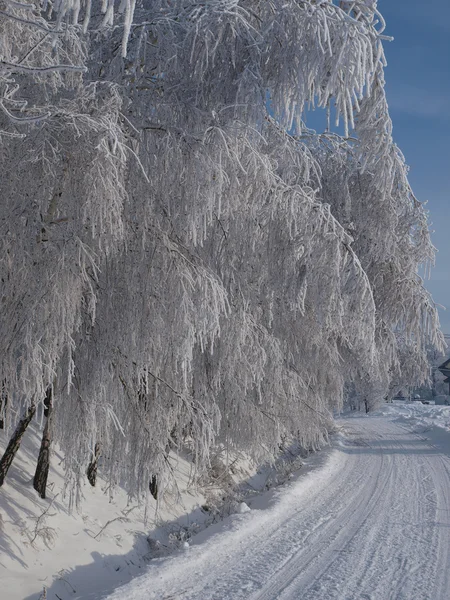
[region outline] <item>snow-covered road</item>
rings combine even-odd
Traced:
[[[450,458],[423,434],[413,433],[388,416],[350,418],[341,422],[347,435],[340,436],[325,462],[275,494],[269,507],[259,510],[257,500],[249,513],[238,515],[195,538],[195,543],[185,552],[167,559],[154,561],[145,575],[116,591],[109,600],[208,600],[445,600],[450,597]]]

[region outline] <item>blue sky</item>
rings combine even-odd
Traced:
[[[386,33],[394,37],[394,41],[384,45],[388,64],[386,71],[386,89],[389,107],[394,126],[394,138],[403,152],[410,167],[410,181],[417,197],[423,201],[428,200],[433,242],[439,250],[431,278],[426,284],[436,303],[446,306],[448,311],[439,311],[444,332],[450,333],[450,4],[449,0],[378,0],[378,6],[387,23]]]

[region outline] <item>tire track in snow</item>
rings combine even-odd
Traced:
[[[342,496],[339,501],[344,505],[334,524],[329,527],[325,527],[321,533],[321,538],[304,551],[296,554],[288,563],[289,575],[282,571],[274,579],[263,591],[252,596],[251,600],[271,600],[275,598],[281,598],[285,596],[294,598],[292,587],[301,587],[302,599],[313,597],[324,598],[323,585],[310,589],[316,581],[320,581],[330,572],[336,569],[336,563],[349,563],[347,558],[342,559],[343,555],[347,557],[352,551],[351,546],[354,539],[359,533],[379,501],[391,476],[392,469],[391,465],[386,466],[386,460],[383,452],[380,452],[376,472],[373,466],[370,478],[364,477],[362,491],[355,497]],[[336,586],[336,579],[332,576],[328,580],[328,599],[334,584],[336,593],[341,594],[340,586]],[[355,454],[358,460],[364,449],[359,450],[357,445]],[[367,448],[372,450],[373,446],[366,444]]]
[[[370,503],[355,515],[356,531],[341,539],[341,552],[333,558],[334,545],[331,541],[326,553],[317,551],[316,566],[302,562],[301,555],[291,561],[289,573],[280,572],[264,591],[254,596],[251,600],[294,599],[310,600],[329,599],[349,599],[435,600],[446,597],[448,580],[442,574],[448,571],[448,536],[440,536],[436,524],[436,482],[439,482],[441,502],[449,503],[444,489],[449,489],[449,476],[442,477],[442,471],[433,476],[436,466],[443,458],[439,456],[426,456],[435,451],[421,440],[419,448],[412,444],[413,436],[399,431],[396,426],[386,423],[384,427],[384,440],[378,449],[389,460],[389,468],[384,467],[377,482],[377,492]],[[375,425],[375,419],[361,422],[368,434],[367,427]],[[442,583],[436,583],[437,573],[441,573]],[[419,453],[424,453],[423,460]]]
[[[436,567],[432,559],[422,565],[423,555],[434,548],[433,540],[436,536],[436,529],[433,525],[435,506],[434,496],[435,492],[430,486],[431,480],[426,461],[422,456],[412,454],[409,445],[410,434],[406,445],[401,437],[396,436],[386,449],[394,465],[391,482],[375,511],[368,520],[365,539],[358,540],[359,560],[354,566],[357,575],[347,579],[344,598],[383,598],[395,600],[417,598],[423,600],[434,597],[430,592],[429,582],[435,579]]]
[[[178,599],[186,600],[446,600],[450,586],[450,460],[424,439],[383,417],[348,418],[349,439],[332,453],[328,461],[311,480],[305,477],[278,493],[279,501],[271,508],[236,517],[231,528],[191,548],[187,554],[156,562],[146,575],[118,591],[110,600]]]
[[[330,481],[320,496],[316,492],[308,504],[303,503],[302,509],[286,520],[283,525],[270,535],[268,530],[264,547],[259,546],[257,552],[251,551],[249,560],[244,561],[244,570],[240,564],[227,579],[227,585],[223,586],[218,581],[215,594],[211,598],[218,600],[224,598],[243,598],[252,600],[278,597],[281,590],[277,578],[277,571],[281,571],[283,580],[286,580],[286,571],[295,571],[296,567],[293,561],[314,562],[330,540],[347,534],[348,530],[355,527],[355,514],[354,507],[370,501],[378,485],[378,480],[374,482],[370,489],[366,487],[366,470],[356,462],[350,453],[345,460],[345,471],[352,473],[353,485],[349,486],[341,471],[337,476],[337,481]],[[262,574],[266,581],[270,578],[271,584],[265,586],[262,592],[250,596],[248,590],[242,594],[238,588],[243,579],[253,584],[252,587],[260,587],[265,585],[261,578]],[[356,450],[366,444],[357,442],[350,447]],[[384,457],[379,455],[380,462],[378,476],[382,471]],[[235,591],[230,595],[230,588]]]
[[[440,531],[435,549],[436,571],[436,577],[432,597],[434,599],[440,598],[439,594],[446,589],[448,595],[450,588],[450,482],[450,459],[446,456],[438,456],[438,461],[430,463],[429,467],[431,472],[436,491],[436,509],[435,514],[436,526]]]

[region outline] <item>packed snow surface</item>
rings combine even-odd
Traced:
[[[188,548],[169,558],[152,561],[147,573],[115,591],[108,600],[227,600],[403,600],[444,600],[450,596],[450,408],[401,403],[385,408],[374,416],[351,416],[339,421],[341,433],[336,436],[331,451],[319,455],[306,474],[303,468],[296,480],[274,493],[249,501],[250,511],[235,515],[193,538]]]

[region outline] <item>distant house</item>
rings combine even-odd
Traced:
[[[443,363],[438,367],[439,371],[447,378],[443,381],[449,384],[449,396],[450,394],[450,358]]]
[[[448,395],[439,395],[435,397],[435,405],[449,405],[450,401],[450,396]]]

